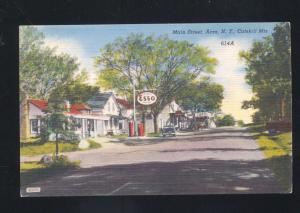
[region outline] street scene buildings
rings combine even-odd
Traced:
[[[230,23],[225,24],[175,24],[119,25],[20,26],[19,44],[20,108],[20,158],[21,196],[145,195],[250,193],[292,193],[292,128],[290,23]]]

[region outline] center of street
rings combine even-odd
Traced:
[[[61,195],[111,195],[134,194],[195,194],[200,193],[204,194],[219,193],[257,193],[262,192],[266,193],[279,192],[281,188],[270,169],[264,161],[264,156],[253,138],[244,128],[231,127],[229,128],[218,128],[214,130],[199,132],[192,135],[185,135],[174,137],[129,140],[125,139],[120,141],[108,142],[98,140],[102,145],[101,149],[66,153],[71,160],[81,160],[81,168],[65,171],[54,176],[44,174],[43,180],[30,184],[30,188],[40,186],[42,191],[34,196],[47,196],[52,194]],[[22,189],[22,196],[30,195]]]

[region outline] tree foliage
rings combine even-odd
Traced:
[[[209,78],[203,78],[199,81],[194,81],[183,89],[179,93],[177,97],[178,103],[183,106],[185,110],[190,110],[193,112],[214,112],[219,111],[224,97],[223,96],[224,89],[222,85],[215,83]]]
[[[166,105],[172,101],[176,94],[193,80],[197,78],[201,72],[214,73],[214,68],[217,63],[216,59],[209,56],[210,51],[206,48],[195,45],[185,41],[174,41],[165,36],[154,37],[153,35],[147,36],[140,34],[132,34],[125,38],[118,38],[113,42],[108,44],[101,50],[101,54],[95,58],[95,63],[103,68],[100,72],[99,77],[99,84],[105,89],[112,89],[132,100],[132,88],[141,89],[156,89],[156,93],[158,97],[156,104],[152,105],[151,110],[154,117],[154,123],[155,129],[157,132],[157,123],[155,118]]]
[[[48,101],[47,115],[42,118],[43,126],[42,124],[43,133],[47,138],[51,134],[55,134],[56,149],[55,154],[57,159],[59,150],[58,144],[59,142],[59,136],[61,136],[66,134],[71,131],[70,130],[73,124],[64,113],[66,110],[66,105],[65,103],[60,97],[56,96],[51,96]]]
[[[233,126],[235,124],[235,120],[233,116],[229,114],[226,115],[222,116],[224,117],[218,117],[216,121],[216,125],[219,126]]]
[[[281,23],[275,26],[272,36],[266,37],[261,41],[254,41],[250,50],[240,52],[240,56],[246,63],[246,81],[252,88],[254,95],[252,99],[244,102],[242,107],[243,109],[252,108],[260,110],[254,115],[256,120],[261,120],[265,121],[282,119],[287,118],[291,118],[291,62],[290,58],[291,54],[290,41],[290,27],[289,23]],[[256,117],[261,115],[261,118]]]
[[[53,90],[53,91],[50,96],[56,96],[60,97],[61,100],[68,100],[71,104],[78,103],[84,103],[90,99],[92,97],[99,92],[99,87],[97,86],[90,85],[86,83],[87,77],[87,72],[83,71],[80,74],[75,77],[75,79],[70,81],[66,84],[59,86]]]
[[[28,26],[20,26],[19,53],[19,64],[20,88],[21,100],[26,95],[35,98],[47,99],[53,90],[57,87],[68,83],[72,78],[74,73],[78,68],[77,59],[72,57],[67,54],[58,54],[55,52],[55,48],[50,48],[44,45],[44,33],[39,32],[36,27]]]

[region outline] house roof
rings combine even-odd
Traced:
[[[123,106],[127,109],[133,109],[133,105],[128,102],[127,100],[116,98],[117,103]]]
[[[105,105],[108,100],[113,94],[112,92],[102,93],[98,92],[100,93],[98,93],[90,99],[87,102],[88,105],[93,108],[98,108],[102,109]]]
[[[44,100],[30,99],[29,102],[37,107],[43,111],[45,111],[48,107],[48,102]]]
[[[84,110],[88,110],[90,109],[87,105],[83,104],[72,104],[70,107],[70,111],[66,113],[71,114],[83,114],[79,111]],[[47,110],[48,106],[48,102],[44,100],[40,100],[32,99],[28,101],[43,111]]]
[[[70,114],[81,114],[81,112],[79,111],[84,110],[88,110],[90,109],[87,105],[83,104],[74,104],[70,106]]]

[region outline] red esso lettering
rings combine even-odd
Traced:
[[[137,99],[140,104],[146,105],[150,105],[156,102],[157,97],[156,96],[156,95],[150,92],[144,92],[140,94]]]

